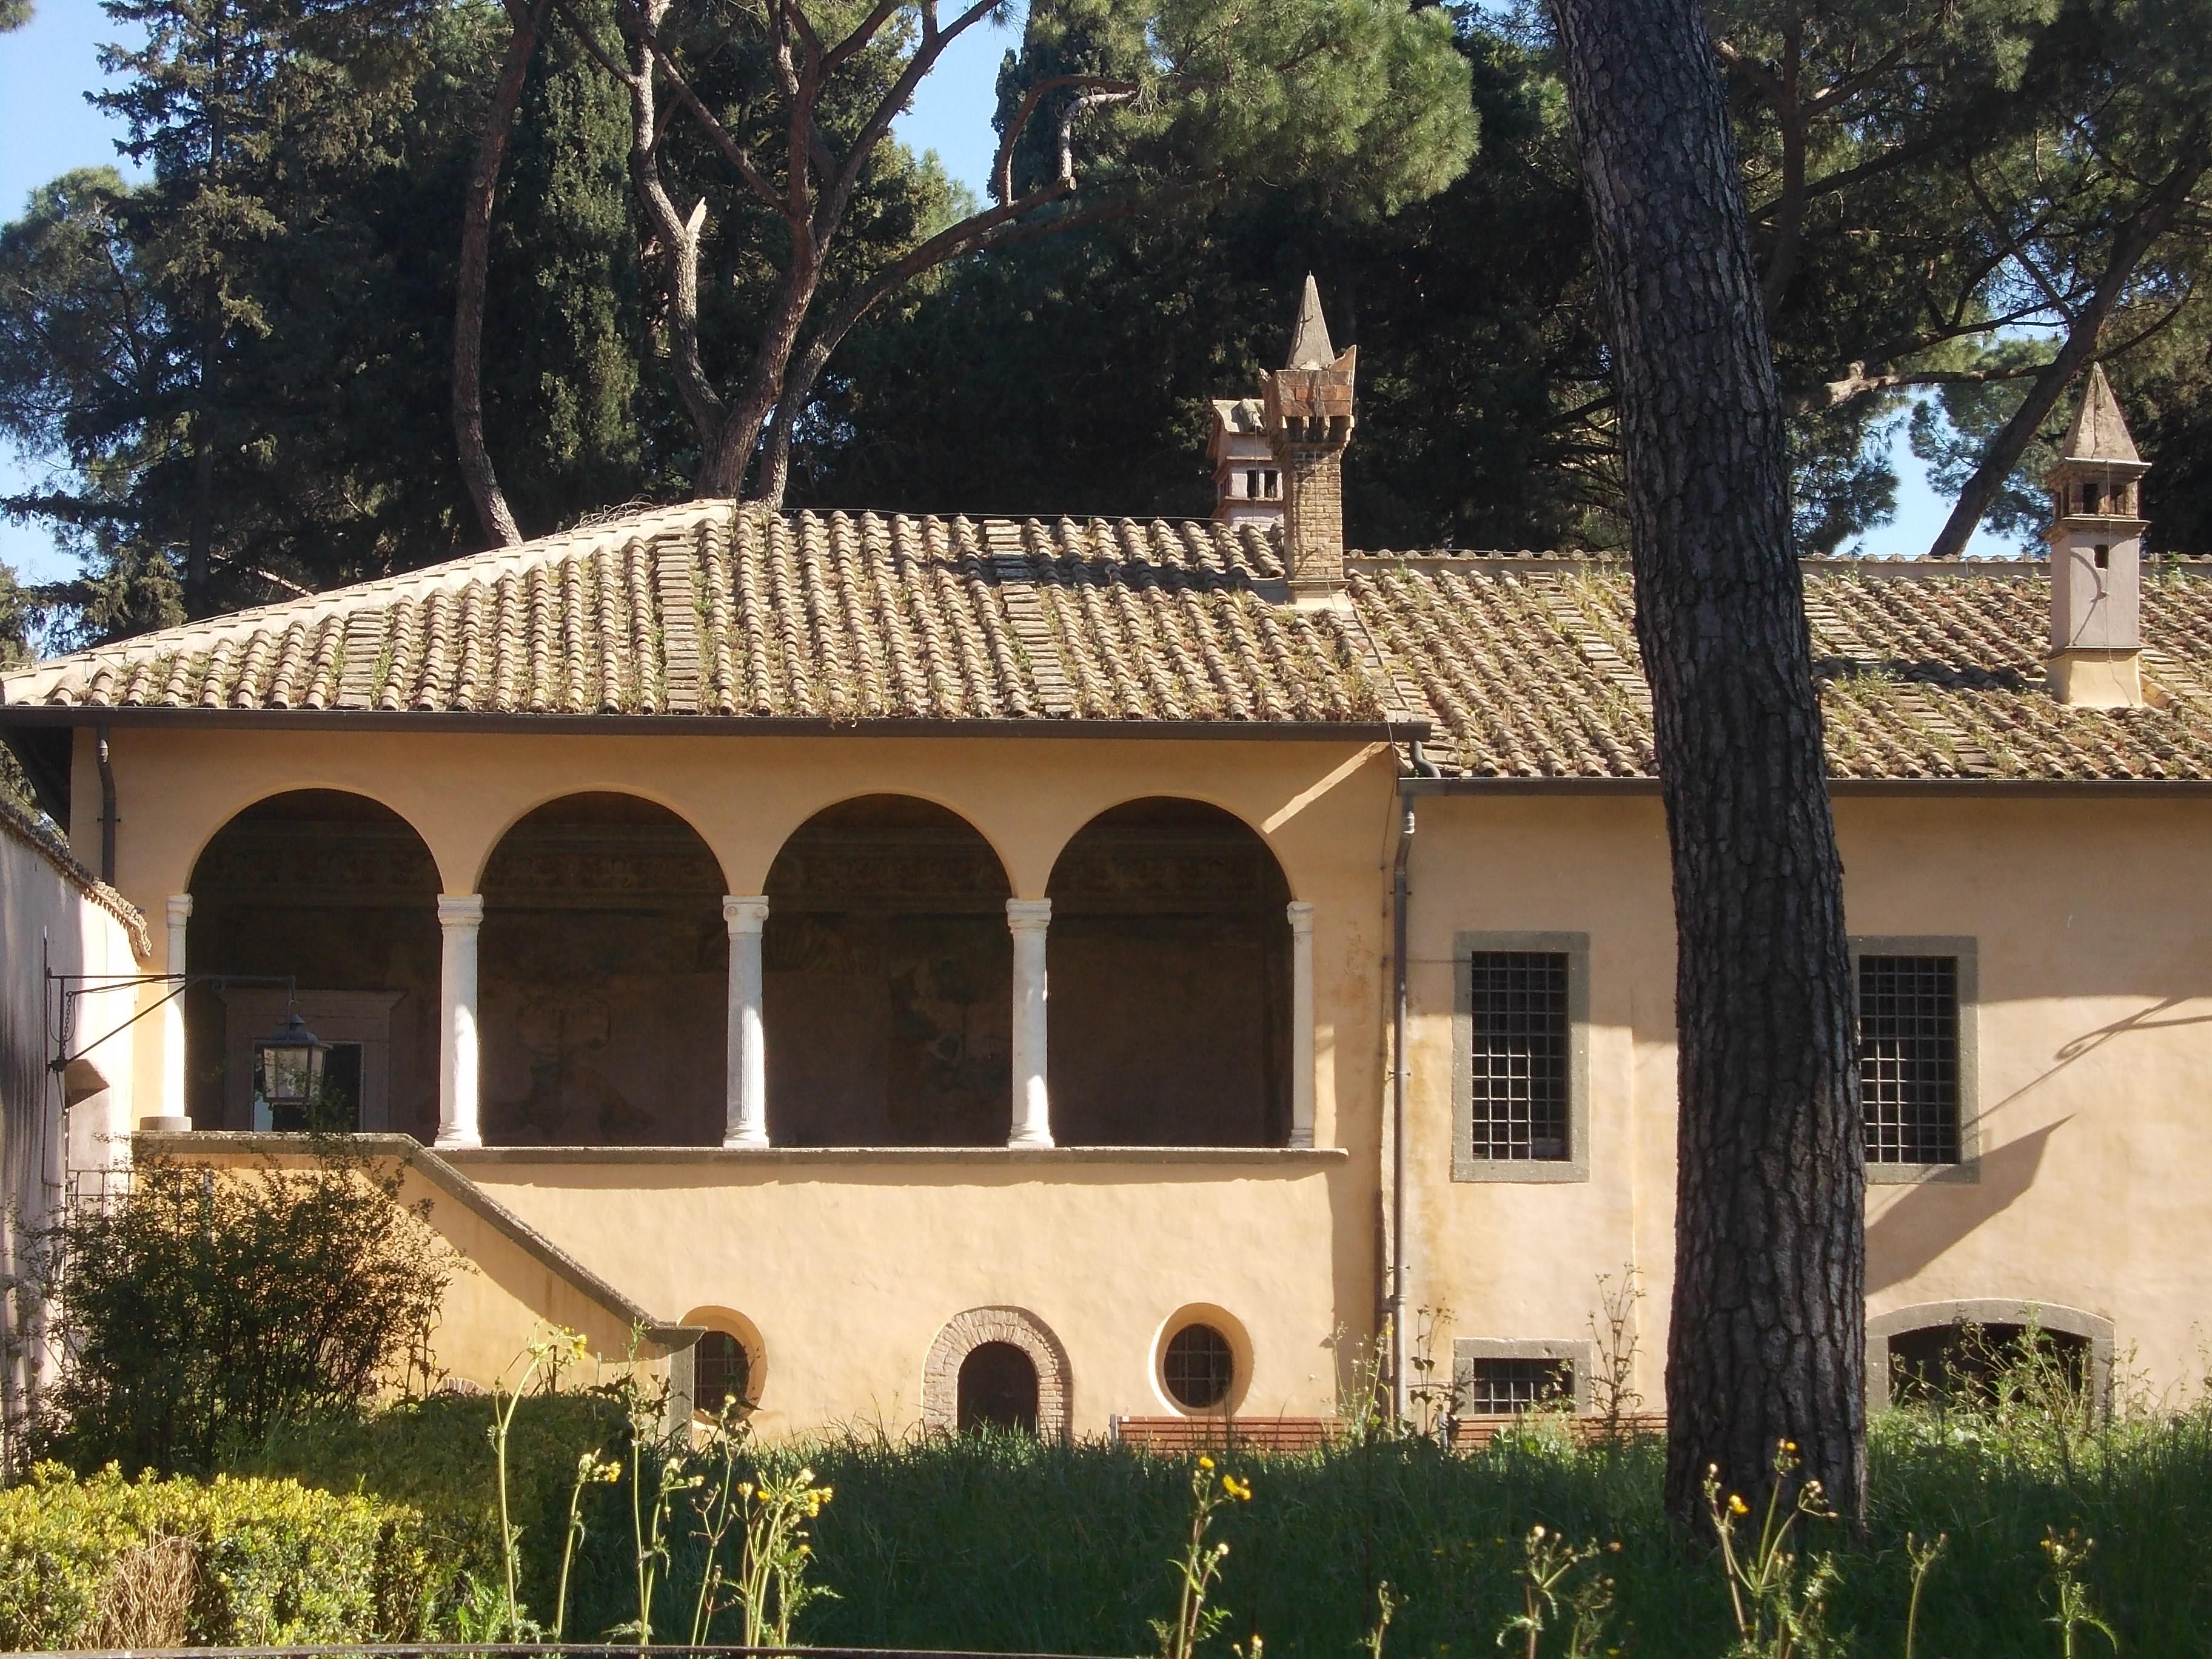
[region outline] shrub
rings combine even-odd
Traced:
[[[453,1595],[453,1567],[441,1562],[417,1510],[368,1497],[313,1491],[289,1480],[153,1479],[127,1481],[112,1468],[82,1481],[57,1464],[41,1464],[27,1484],[0,1492],[0,1649],[15,1651],[90,1646],[210,1644],[247,1646],[422,1638]]]
[[[426,1207],[398,1203],[401,1168],[378,1169],[338,1140],[326,1140],[308,1167],[215,1171],[153,1157],[139,1160],[130,1192],[107,1206],[72,1210],[40,1238],[47,1290],[59,1312],[65,1362],[40,1426],[45,1449],[82,1471],[118,1462],[127,1471],[205,1472],[223,1446],[258,1443],[278,1421],[363,1404],[403,1376],[441,1300],[456,1258],[425,1221]]]

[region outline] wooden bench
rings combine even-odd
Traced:
[[[1614,1425],[1625,1437],[1632,1438],[1665,1433],[1665,1417],[1656,1414],[1626,1415],[1612,1426],[1601,1418],[1559,1414],[1537,1414],[1546,1425],[1557,1424],[1573,1438],[1587,1445],[1601,1438]],[[1523,1422],[1528,1413],[1459,1417],[1451,1421],[1451,1443],[1453,1449],[1476,1453],[1484,1449],[1500,1434]]]
[[[1207,1417],[1160,1416],[1115,1416],[1110,1419],[1111,1437],[1115,1442],[1168,1454],[1241,1449],[1261,1453],[1297,1453],[1322,1449],[1340,1436],[1340,1425],[1336,1419],[1326,1417]]]

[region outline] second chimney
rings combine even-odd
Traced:
[[[2046,477],[2054,511],[2048,535],[2051,584],[2050,690],[2062,703],[2090,708],[2136,707],[2145,702],[2141,677],[2140,577],[2142,535],[2148,524],[2138,514],[2138,480],[2149,469],[2138,457],[2100,365],[2093,364],[2059,460]]]

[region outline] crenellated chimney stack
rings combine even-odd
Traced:
[[[2048,535],[2051,582],[2050,690],[2061,702],[2089,708],[2142,706],[2140,610],[2141,537],[2148,523],[2138,515],[2138,481],[2148,469],[2136,452],[2100,365],[2092,365],[2061,456],[2046,477],[2054,511]]]
[[[1308,275],[1286,366],[1266,375],[1261,402],[1263,434],[1281,474],[1285,557],[1294,600],[1323,600],[1342,591],[1346,580],[1342,507],[1342,458],[1352,429],[1356,347],[1336,354],[1322,316],[1316,284]]]

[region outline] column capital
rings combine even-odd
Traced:
[[[722,911],[728,930],[733,936],[740,933],[757,933],[761,932],[769,914],[769,899],[764,896],[726,896],[722,899]]]
[[[165,903],[167,924],[173,927],[185,923],[193,913],[194,904],[193,896],[190,892],[168,896]]]
[[[441,894],[436,900],[437,916],[441,927],[449,929],[474,929],[481,923],[484,914],[484,899],[481,894],[454,895]]]
[[[1293,933],[1309,934],[1312,932],[1315,908],[1311,902],[1292,900],[1286,905],[1286,912]]]
[[[1013,899],[1005,902],[1009,927],[1016,932],[1044,931],[1048,922],[1052,908],[1050,899]]]

